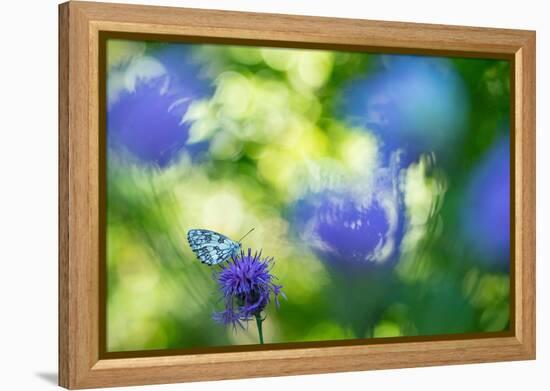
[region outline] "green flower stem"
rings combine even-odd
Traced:
[[[264,344],[263,334],[262,325],[263,319],[261,318],[261,314],[257,313],[255,316],[259,336],[260,344]]]

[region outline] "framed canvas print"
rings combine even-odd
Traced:
[[[526,31],[78,2],[60,4],[60,243],[60,317],[59,382],[66,388],[83,388],[528,359],[535,359],[535,32]]]

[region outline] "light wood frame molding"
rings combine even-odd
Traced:
[[[282,15],[70,1],[59,6],[59,384],[69,389],[303,374],[529,359],[535,359],[535,33],[531,31]],[[131,358],[101,358],[99,346],[99,272],[100,241],[99,234],[100,177],[99,108],[99,36],[102,31],[160,34],[184,37],[198,37],[204,41],[259,42],[272,46],[345,48],[357,50],[499,58],[510,59],[512,66],[511,78],[513,163],[512,188],[514,193],[512,246],[514,259],[511,297],[513,320],[509,334],[489,338],[405,341],[399,339],[378,343],[347,346],[311,347],[269,350],[269,345],[263,350]]]

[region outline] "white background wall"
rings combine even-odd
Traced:
[[[0,42],[0,278],[0,358],[1,362],[0,390],[38,390],[55,388],[57,365],[57,35],[57,0],[52,0],[1,1]],[[546,169],[550,166],[550,137],[547,133],[549,96],[548,19],[544,1],[526,0],[512,2],[500,0],[479,1],[403,0],[399,1],[323,0],[179,0],[134,0],[135,3],[326,16],[529,29],[537,29],[537,100],[538,104],[537,127],[537,183],[538,279],[537,295],[538,361],[427,368],[188,384],[138,388],[157,390],[239,390],[243,388],[256,390],[358,388],[373,390],[487,390],[548,389],[550,366],[548,284],[548,268],[550,221],[548,204],[550,185]]]

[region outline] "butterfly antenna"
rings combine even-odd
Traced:
[[[249,234],[253,231],[254,231],[255,228],[253,228],[247,232],[244,236],[240,238],[238,242],[241,243],[242,240]]]

